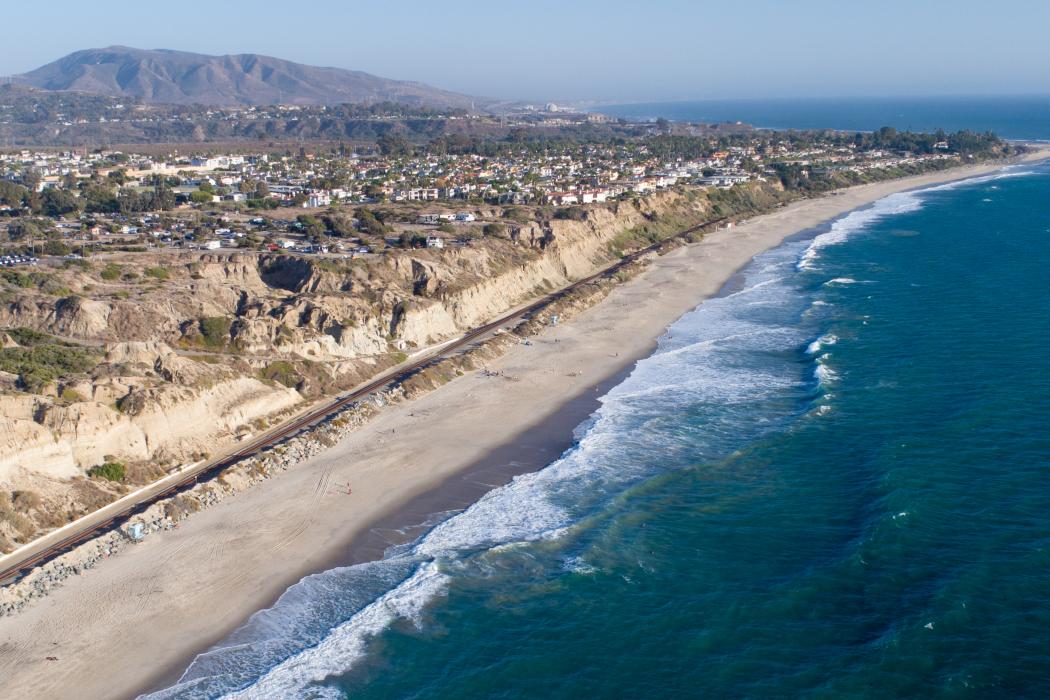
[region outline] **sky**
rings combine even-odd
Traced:
[[[1050,3],[1045,0],[909,0],[691,0],[531,0],[527,2],[311,0],[307,3],[267,0],[202,3],[93,0],[10,3],[5,9],[0,76],[25,72],[80,49],[122,45],[148,49],[165,48],[213,54],[258,53],[309,64],[361,70],[390,78],[416,80],[467,94],[505,99],[628,102],[730,98],[1029,94],[1050,94],[1050,51],[1045,50]]]

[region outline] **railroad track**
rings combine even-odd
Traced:
[[[645,256],[658,251],[669,241],[685,237],[709,227],[728,222],[728,216],[696,225],[628,255],[595,273],[547,295],[533,303],[476,328],[431,354],[379,377],[341,397],[261,436],[235,452],[191,469],[163,490],[147,494],[102,521],[90,523],[42,550],[27,553],[25,557],[0,570],[0,586],[15,582],[37,567],[49,562],[85,542],[120,527],[158,502],[189,490],[198,484],[212,480],[227,468],[312,426],[382,388],[405,381],[416,373],[449,357],[490,333],[510,323],[523,320],[579,289],[600,279],[608,277]]]

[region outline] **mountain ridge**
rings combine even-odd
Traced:
[[[13,77],[14,82],[51,91],[72,91],[138,99],[146,103],[213,105],[217,106],[363,104],[387,101],[426,107],[471,109],[486,100],[436,88],[419,82],[386,79],[365,72],[331,67],[316,67],[259,54],[231,54],[216,56],[166,49],[146,50],[123,46],[77,51],[36,69]]]

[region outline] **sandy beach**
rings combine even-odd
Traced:
[[[411,536],[391,532],[423,521],[429,513],[463,507],[516,473],[544,466],[571,444],[571,430],[596,407],[597,398],[639,359],[650,353],[665,327],[717,291],[755,255],[794,235],[893,193],[996,171],[1002,165],[982,165],[849,189],[830,196],[799,202],[735,227],[710,233],[701,242],[677,249],[655,260],[642,275],[615,289],[607,299],[565,324],[547,329],[528,346],[518,345],[488,367],[504,376],[470,373],[416,400],[385,408],[373,421],[321,455],[188,519],[179,529],[155,535],[75,579],[15,617],[0,619],[0,696],[61,698],[128,697],[173,682],[195,655],[221,639],[303,576],[335,565],[375,557],[392,538]],[[1026,160],[1047,158],[1050,152],[1031,153]]]

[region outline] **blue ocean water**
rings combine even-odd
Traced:
[[[310,698],[931,697],[1044,697],[1050,694],[1050,239],[1050,165],[1015,166],[992,176],[891,196],[755,258],[726,292],[681,318],[578,432],[578,445],[540,472],[520,476],[378,562],[324,572],[306,578],[226,641],[197,659],[176,686],[154,697]]]
[[[603,107],[598,111],[615,116],[636,119],[654,119],[661,117],[673,120],[711,123],[740,121],[762,128],[789,129],[814,129],[829,128],[845,130],[872,131],[884,126],[913,131],[959,130],[992,131],[1006,139],[1043,140],[1050,136],[1050,96],[1015,97],[855,98],[716,100],[618,105]]]

